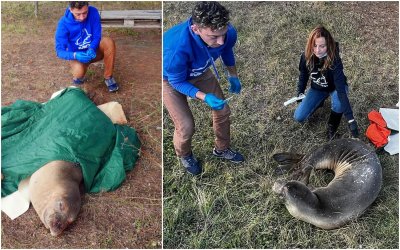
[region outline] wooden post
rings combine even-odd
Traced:
[[[35,8],[34,6],[34,12],[36,19],[38,16],[38,1],[35,1],[34,4]]]

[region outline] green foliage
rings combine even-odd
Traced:
[[[141,10],[160,10],[162,7],[161,1],[103,1],[100,1],[96,2],[90,2],[90,4],[96,7],[100,10],[136,10],[134,9]]]
[[[9,15],[13,20],[18,20],[25,19],[34,18],[34,2],[5,2],[1,4],[1,9],[2,13]]]
[[[399,247],[398,212],[398,156],[379,155],[383,170],[383,186],[378,198],[366,212],[356,220],[339,229],[326,231],[296,219],[289,214],[281,200],[273,194],[271,188],[277,177],[272,174],[277,165],[270,157],[275,153],[286,151],[306,153],[313,147],[325,142],[326,128],[330,107],[330,99],[304,124],[295,123],[292,117],[296,104],[284,108],[283,102],[295,95],[300,54],[304,49],[308,33],[318,24],[324,24],[340,44],[342,60],[350,86],[350,101],[361,130],[364,133],[369,123],[367,117],[369,111],[393,105],[398,102],[398,3],[378,2],[222,2],[231,12],[231,18],[239,37],[235,49],[238,72],[243,84],[242,93],[231,100],[230,105],[232,111],[231,122],[232,146],[246,156],[246,163],[238,165],[215,159],[211,156],[214,138],[210,109],[201,102],[194,100],[189,101],[195,119],[196,129],[192,144],[194,153],[202,162],[205,171],[201,176],[193,177],[186,173],[175,154],[172,141],[174,127],[167,112],[164,108],[164,149],[163,153],[164,173],[164,248],[395,248]],[[164,2],[164,31],[188,18],[194,2]],[[334,177],[321,172],[317,172],[310,177],[313,185],[325,185]],[[338,132],[344,137],[351,136],[343,120]],[[228,83],[222,79],[221,85],[227,95]],[[378,23],[385,23],[386,33]]]
[[[25,28],[23,24],[18,24],[16,23],[12,24],[2,23],[1,28],[3,32],[13,32],[17,34],[27,34],[28,30]]]
[[[135,37],[137,37],[139,33],[135,30],[131,28],[117,28],[113,27],[111,28],[104,28],[103,32],[104,32],[105,35],[107,35],[111,32],[117,34],[130,36]]]

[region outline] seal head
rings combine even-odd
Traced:
[[[29,183],[29,195],[33,206],[39,216],[40,219],[47,229],[50,229],[51,235],[56,236],[60,235],[77,217],[80,210],[81,202],[81,193],[83,193],[83,180],[82,171],[79,166],[72,162],[62,161],[53,161],[46,164],[34,173],[31,177]]]
[[[77,216],[77,212],[79,212],[80,202],[77,204],[69,204],[66,199],[61,199],[56,201],[52,204],[53,206],[47,208],[44,212],[43,216],[44,220],[44,224],[47,229],[50,229],[51,236],[58,236],[75,220]],[[68,206],[74,206],[72,209]]]

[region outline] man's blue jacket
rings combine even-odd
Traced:
[[[168,81],[172,86],[175,89],[181,93],[194,98],[199,89],[189,82],[188,80],[198,77],[206,71],[209,67],[213,65],[215,70],[214,61],[221,56],[223,61],[226,66],[234,66],[235,64],[233,49],[237,39],[237,33],[233,26],[229,24],[224,44],[217,48],[208,47],[199,36],[194,33],[191,28],[192,22],[191,17],[190,19],[173,27],[163,34],[163,79]]]
[[[68,8],[67,8],[63,17],[59,21],[55,35],[55,47],[56,53],[58,57],[67,60],[74,60],[73,53],[79,51],[85,51],[90,48],[94,49],[95,52],[99,46],[102,34],[102,30],[100,16],[98,10],[92,6],[88,6],[88,15],[86,19],[82,22],[76,21],[73,15]]]

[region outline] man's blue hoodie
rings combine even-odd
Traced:
[[[194,98],[199,89],[188,81],[199,76],[206,71],[209,67],[213,65],[215,60],[220,56],[226,66],[234,66],[235,64],[233,49],[237,39],[237,33],[233,26],[229,24],[225,40],[223,45],[217,48],[208,47],[199,36],[194,33],[191,28],[192,22],[191,17],[190,19],[173,27],[163,34],[163,79],[168,81],[172,86],[175,89],[179,92]]]
[[[85,51],[90,48],[94,49],[96,51],[99,46],[102,34],[102,31],[100,17],[98,10],[92,6],[88,6],[88,15],[86,19],[82,22],[76,21],[72,13],[70,11],[68,6],[63,17],[59,21],[55,35],[55,47],[56,53],[58,57],[67,60],[74,60],[73,53],[79,51]]]

